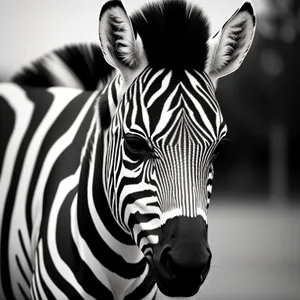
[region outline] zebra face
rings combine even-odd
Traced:
[[[127,14],[121,1],[108,1],[100,11],[99,35],[101,47],[106,60],[119,71],[122,83],[117,92],[111,94],[118,94],[118,105],[107,135],[105,183],[104,184],[111,210],[117,222],[132,238],[148,260],[160,290],[166,295],[176,297],[186,297],[194,295],[206,278],[210,267],[211,255],[207,240],[207,211],[211,192],[213,175],[213,163],[217,147],[223,140],[227,130],[214,92],[218,79],[236,70],[242,62],[251,45],[255,27],[255,17],[251,3],[247,2],[228,20],[217,34],[209,39],[208,24],[200,9],[183,1],[165,1],[153,6],[147,6],[131,18]]]
[[[114,134],[121,137],[118,147],[118,160],[114,159],[115,164],[113,168],[115,181],[110,184],[115,190],[111,193],[119,197],[113,201],[118,204],[118,208],[111,211],[119,212],[116,217],[127,231],[131,233],[134,240],[151,264],[161,290],[170,295],[178,295],[179,291],[184,297],[193,294],[205,279],[209,269],[211,254],[207,241],[207,213],[213,176],[213,161],[216,147],[224,137],[227,130],[217,101],[215,97],[213,85],[206,74],[195,71],[177,71],[165,69],[157,70],[147,67],[134,82],[125,94],[116,113],[115,125],[113,126]],[[182,285],[182,279],[187,279],[189,284]]]

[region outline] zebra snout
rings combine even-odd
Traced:
[[[205,280],[209,271],[212,254],[208,247],[201,251],[201,255],[191,256],[189,255],[190,251],[187,249],[179,249],[168,247],[164,247],[161,252],[160,259],[162,282],[166,283],[167,289],[158,283],[159,286],[164,294],[175,297],[181,296],[182,297],[189,297],[197,293],[200,287]]]
[[[168,220],[164,226],[161,238],[161,244],[155,250],[154,261],[154,268],[156,275],[157,283],[162,293],[170,297],[189,297],[195,295],[205,280],[209,271],[212,255],[207,240],[207,226],[204,220],[200,217],[194,218],[178,217],[171,220]]]

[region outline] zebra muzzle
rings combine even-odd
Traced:
[[[162,237],[160,237],[160,242],[154,249],[154,254],[152,263],[158,286],[162,293],[170,297],[189,297],[195,295],[205,280],[209,271],[212,255],[207,242],[207,228],[206,223],[201,216],[193,218],[180,216],[167,221],[162,231]]]

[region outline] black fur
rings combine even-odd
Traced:
[[[51,53],[57,55],[74,73],[80,80],[85,90],[96,90],[100,79],[105,85],[106,81],[113,75],[114,70],[105,60],[99,46],[95,44],[78,44],[76,45],[72,45],[56,50]],[[17,74],[13,76],[12,81],[18,84],[39,87],[49,87],[55,85],[51,74],[46,67],[44,63],[44,58],[47,57],[50,53],[43,57],[36,60],[30,66],[26,67]]]
[[[132,22],[134,27],[142,38],[145,50],[150,66],[160,68],[185,69],[195,69],[200,71],[204,70],[207,58],[208,50],[207,41],[209,37],[209,23],[202,10],[195,5],[189,4],[182,0],[166,0],[156,3],[146,4],[143,8],[132,15]]]

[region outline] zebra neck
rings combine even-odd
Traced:
[[[143,281],[148,272],[148,267],[141,251],[134,243],[131,237],[122,230],[115,220],[112,214],[104,191],[102,182],[103,140],[103,133],[95,123],[94,128],[90,130],[91,132],[82,161],[77,196],[73,204],[71,215],[71,223],[74,243],[81,259],[76,261],[76,268],[81,274],[81,278],[89,278],[89,272],[91,271],[83,266],[88,265],[104,285],[116,295],[121,295],[128,292]],[[124,280],[120,278],[127,278],[129,271],[131,280]]]
[[[99,240],[103,239],[103,236],[110,236],[111,238],[115,238],[126,245],[135,245],[130,235],[124,232],[116,221],[111,212],[106,195],[104,191],[102,174],[103,170],[103,136],[104,132],[100,129],[96,122],[91,131],[91,134],[88,141],[85,154],[82,160],[81,171],[78,188],[77,209],[77,219],[80,231],[86,231],[91,238],[90,241],[98,250],[99,246]],[[109,241],[104,242],[109,243]]]

